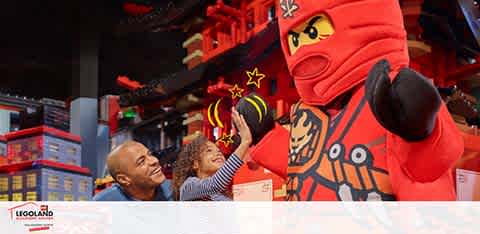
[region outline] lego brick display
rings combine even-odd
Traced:
[[[112,134],[117,130],[119,126],[118,119],[118,115],[121,110],[118,102],[119,98],[118,96],[111,95],[107,95],[100,98],[99,106],[100,108],[100,121],[107,123],[108,123],[109,129],[109,133]]]
[[[72,165],[81,165],[81,144],[80,137],[57,129],[42,126],[42,127],[27,129],[10,133],[5,136],[8,141],[7,147],[8,151],[8,159],[13,163],[15,163],[32,160],[43,159],[59,162]]]
[[[0,174],[0,201],[8,201],[10,200],[10,196],[9,194],[10,188],[9,175],[7,174]]]
[[[188,118],[184,121],[184,125],[187,125],[188,127],[188,135],[193,134],[197,132],[202,132],[203,126],[203,122],[204,118],[201,110],[199,111],[193,111],[188,114]]]
[[[1,134],[0,136],[0,165],[3,165],[8,163],[7,156],[7,147],[6,140]]]
[[[69,131],[70,117],[66,102],[45,98],[38,100],[32,99],[25,97],[1,94],[0,92],[0,104],[3,110],[4,109],[19,113],[19,123],[20,129],[24,129],[44,125],[67,131]]]
[[[70,131],[70,116],[69,112],[66,108],[59,106],[47,105],[43,105],[37,109],[33,112],[24,111],[20,112],[20,128],[25,129],[43,125],[59,129],[65,131]]]
[[[93,182],[88,170],[86,169],[74,166],[67,166],[57,163],[50,163],[47,161],[36,161],[9,165],[0,167],[0,201],[86,201],[91,200],[93,189]]]
[[[66,201],[86,201],[91,200],[93,186],[91,177],[66,172],[58,171],[50,169],[41,169],[41,187],[43,190],[41,193],[41,200],[46,201],[55,201],[59,200]]]
[[[185,41],[182,45],[187,51],[187,56],[183,59],[182,63],[187,65],[188,69],[192,69],[196,66],[203,62],[202,58],[203,56],[203,37],[201,34],[197,33]]]
[[[203,47],[202,43],[203,39],[203,37],[200,33],[196,33],[185,41],[182,45],[183,48],[187,49],[187,54],[190,54],[198,50],[200,50],[201,51]]]
[[[111,187],[114,182],[113,178],[111,176],[107,176],[103,178],[100,178],[96,179],[95,183],[95,187],[94,194],[98,194],[99,193],[105,189]]]

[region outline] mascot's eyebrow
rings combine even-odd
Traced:
[[[291,30],[287,32],[289,33],[287,34],[297,37],[299,36],[299,33],[295,32]]]
[[[324,17],[321,16],[317,16],[313,18],[308,22],[308,24],[305,28],[303,32],[306,33],[308,33],[308,29],[313,26],[314,23],[320,19]],[[288,34],[296,37],[300,36],[298,35],[300,34],[294,31],[290,30],[289,32],[288,30]]]
[[[315,22],[324,17],[321,16],[317,16],[313,18],[309,21],[307,26],[305,27],[304,32],[304,33],[308,33],[309,29],[313,26],[314,23],[315,25]]]

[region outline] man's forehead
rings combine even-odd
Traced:
[[[148,149],[143,145],[139,143],[135,142],[130,142],[125,145],[122,146],[119,153],[121,157],[125,159],[128,158],[128,160],[134,160],[139,157],[146,154],[148,151]]]
[[[131,143],[125,147],[125,150],[131,153],[144,153],[148,152],[148,150],[143,144],[136,142],[132,142],[134,143]]]

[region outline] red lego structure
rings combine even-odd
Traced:
[[[117,84],[120,86],[125,88],[129,90],[136,90],[136,89],[144,87],[145,86],[141,84],[137,81],[133,81],[131,80],[126,76],[118,76],[117,79]]]
[[[135,3],[133,2],[125,2],[123,5],[123,10],[128,14],[133,16],[137,16],[146,14],[152,11],[153,9],[153,7]]]
[[[119,127],[118,115],[121,109],[119,103],[118,104],[119,97],[117,96],[111,95],[107,95],[100,98],[100,104],[99,102],[100,108],[100,121],[106,122],[109,127],[109,131],[110,135],[111,135],[116,132]]]
[[[188,114],[188,118],[182,123],[187,126],[187,134],[188,135],[183,138],[183,144],[185,144],[189,142],[197,136],[201,134],[202,132],[204,117],[203,113],[202,115],[202,110],[198,110],[196,111],[192,111]]]
[[[188,55],[183,61],[190,69],[202,62],[206,62],[215,57],[241,44],[247,43],[250,39],[266,29],[275,18],[275,1],[271,0],[256,0],[252,1],[234,0],[230,5],[226,5],[222,0],[217,0],[216,4],[207,8],[206,14],[208,19],[202,32],[194,35],[184,42],[183,47],[187,49]]]
[[[266,34],[270,27],[277,27],[275,8],[275,1],[265,0],[256,0],[252,1],[236,0],[227,5],[220,0],[213,5],[208,7],[206,13],[208,19],[205,23],[203,31],[195,33],[182,45],[188,52],[183,62],[190,70],[205,62],[221,60],[223,56],[240,47],[249,50],[248,63],[245,67],[223,73],[207,88],[208,97],[204,105],[203,114],[206,118],[209,114],[209,106],[222,99],[219,105],[222,110],[222,105],[229,106],[235,104],[236,100],[232,101],[231,105],[224,100],[230,99],[229,89],[235,85],[244,90],[243,96],[252,91],[259,93],[266,98],[269,104],[276,109],[276,118],[280,117],[288,113],[292,104],[296,102],[299,98],[292,78],[289,73],[280,47],[263,51],[263,58],[258,51],[264,49],[263,45],[270,43],[264,36],[261,40],[254,40]],[[447,87],[455,84],[457,80],[470,76],[480,70],[480,63],[464,65],[457,65],[456,54],[440,45],[425,42],[421,37],[422,29],[418,23],[423,0],[404,0],[402,5],[405,27],[407,31],[409,40],[410,67],[433,79],[436,85],[440,87]],[[219,117],[224,124],[223,128],[211,123],[208,118],[203,119],[203,134],[213,140],[230,131],[229,112],[227,107],[225,112]],[[245,183],[267,178],[256,171],[245,166],[238,174],[235,179],[235,183]],[[247,84],[248,77],[247,72],[251,72],[255,69],[265,76],[258,88]],[[480,144],[474,135],[465,133],[465,148],[479,151],[475,146]],[[272,41],[278,40],[278,31],[275,36]]]
[[[205,117],[203,121],[202,133],[213,141],[217,140],[225,134],[229,134],[231,129],[230,118],[230,108],[238,101],[237,97],[232,98],[232,88],[238,87],[242,96],[254,91],[264,97],[270,106],[274,109],[275,117],[279,118],[288,113],[289,107],[299,99],[292,79],[288,72],[278,41],[278,28],[275,15],[275,0],[261,0],[249,1],[237,0],[228,5],[219,0],[216,4],[208,7],[206,13],[208,19],[204,26],[203,31],[195,34],[182,44],[188,53],[183,62],[191,70],[200,64],[216,60],[221,61],[223,56],[231,51],[240,50],[248,50],[245,68],[238,68],[219,75],[210,85],[207,89],[207,95],[202,112]],[[244,166],[237,174],[234,180],[235,185],[271,179],[273,184],[272,196],[275,201],[284,199],[283,187],[284,181],[279,177],[256,165],[250,163],[250,167]]]
[[[0,135],[0,166],[8,163],[7,158],[7,151],[6,138],[2,135]]]
[[[234,0],[227,4],[220,0],[213,5],[208,7],[206,11],[207,19],[204,24],[202,31],[196,32],[182,44],[188,55],[182,60],[190,71],[202,64],[212,62],[223,64],[230,62],[221,60],[234,51],[249,51],[244,59],[245,65],[222,73],[216,77],[208,77],[211,81],[206,91],[206,98],[202,110],[189,113],[189,117],[200,112],[204,119],[195,122],[195,126],[191,123],[187,123],[189,128],[188,136],[184,138],[184,143],[188,142],[201,132],[211,140],[216,140],[224,134],[228,134],[231,130],[229,107],[235,104],[237,99],[231,97],[230,89],[236,85],[244,90],[243,95],[254,91],[265,97],[269,105],[275,108],[276,118],[287,115],[292,104],[297,102],[299,98],[293,80],[288,71],[285,60],[279,45],[279,35],[274,0]],[[423,31],[418,22],[424,0],[403,0],[402,5],[405,27],[408,34],[408,42],[410,58],[410,67],[433,79],[436,85],[440,87],[446,87],[454,85],[459,80],[472,75],[480,70],[480,63],[461,65],[457,63],[457,55],[455,51],[438,44],[425,41],[421,35]],[[258,172],[264,170],[245,167],[236,175],[235,184],[267,179],[271,175]],[[476,135],[468,131],[464,135],[466,151],[480,152],[477,147],[480,143]],[[256,84],[252,85],[249,75],[253,74],[265,76]],[[126,80],[122,84],[133,90],[142,86]],[[215,120],[215,106],[219,120]],[[278,178],[274,178],[274,188],[277,183]],[[476,61],[480,60],[477,56]]]

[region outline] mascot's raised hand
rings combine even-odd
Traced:
[[[272,111],[267,102],[259,95],[255,93],[250,93],[250,94],[240,99],[236,106],[236,110],[242,115],[243,115],[248,125],[251,130],[253,140],[251,144],[255,145],[271,130],[274,128],[275,124]]]
[[[402,68],[393,80],[390,77],[391,70],[388,60],[382,60],[373,66],[369,73],[368,78],[365,84],[367,100],[375,117],[384,128],[408,141],[418,141],[424,139],[430,135],[434,129],[438,111],[441,104],[441,98],[436,89],[429,80],[420,74],[408,68]]]

